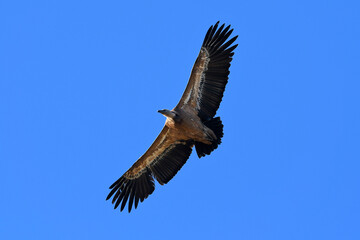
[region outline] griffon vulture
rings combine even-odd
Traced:
[[[128,201],[128,211],[131,211],[133,204],[136,210],[140,199],[141,202],[149,196],[155,190],[154,178],[162,185],[168,183],[184,165],[191,154],[194,145],[199,158],[209,154],[221,144],[221,139],[223,135],[223,124],[219,117],[214,117],[222,99],[223,95],[228,79],[230,63],[235,52],[233,52],[237,45],[232,45],[237,38],[236,36],[228,40],[233,30],[224,24],[218,28],[219,22],[214,25],[210,27],[207,32],[199,54],[194,65],[186,88],[177,106],[171,110],[159,110],[158,112],[164,115],[166,119],[165,125],[156,139],[147,151],[116,181],[110,187],[111,191],[108,195],[106,201],[113,196],[112,202],[115,209],[121,204],[120,212],[122,211]]]

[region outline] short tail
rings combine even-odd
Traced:
[[[200,158],[206,155],[208,155],[214,150],[221,144],[221,139],[223,136],[223,125],[221,119],[220,121],[220,117],[216,117],[204,122],[204,125],[211,129],[214,133],[216,135],[217,139],[212,142],[213,143],[209,145],[199,142],[195,142],[195,146],[198,157]]]

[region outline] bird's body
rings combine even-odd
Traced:
[[[176,139],[183,140],[192,140],[203,143],[207,144],[211,144],[211,140],[216,139],[216,137],[212,130],[208,128],[194,112],[186,105],[185,109],[175,109],[171,110],[176,114],[174,118],[168,116],[164,124],[169,128],[169,136],[176,136]]]
[[[121,211],[123,210],[128,200],[128,209],[130,213],[133,204],[137,207],[139,200],[141,202],[151,194],[154,190],[154,178],[162,185],[170,181],[186,162],[190,155],[194,145],[199,158],[209,154],[221,144],[221,139],[223,135],[223,125],[219,117],[214,117],[222,99],[224,90],[227,83],[230,64],[233,55],[233,51],[237,45],[230,45],[236,40],[236,36],[226,42],[233,30],[228,26],[222,25],[218,30],[218,22],[213,26],[211,26],[206,35],[202,46],[191,73],[191,75],[183,95],[175,108],[171,110],[160,110],[158,111],[166,117],[165,125],[156,139],[150,147],[133,165],[126,173],[110,186],[111,190],[107,198],[108,199],[114,196],[112,201],[117,209],[121,202]]]

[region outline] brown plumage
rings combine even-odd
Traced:
[[[232,45],[238,36],[236,36],[227,41],[233,30],[229,30],[231,25],[225,27],[225,24],[218,28],[219,21],[213,26],[211,26],[207,32],[199,54],[194,65],[186,88],[179,102],[175,108],[171,110],[158,110],[167,118],[163,129],[149,149],[139,158],[127,172],[110,186],[111,190],[107,197],[107,200],[113,196],[112,202],[115,209],[121,204],[120,211],[122,211],[128,201],[128,211],[130,212],[133,205],[136,209],[139,202],[147,198],[155,190],[154,178],[162,185],[167,183],[172,179],[185,163],[189,157],[192,151],[192,147],[195,146],[199,158],[209,154],[221,143],[221,139],[223,135],[223,127],[220,117],[214,117],[222,99],[223,95],[228,79],[230,63],[234,54],[233,51],[238,45]]]

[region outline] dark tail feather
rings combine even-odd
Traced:
[[[220,121],[220,117],[215,117],[203,123],[214,132],[217,138],[217,139],[212,142],[213,143],[209,145],[199,142],[195,142],[195,146],[197,154],[199,158],[209,154],[218,147],[221,143],[221,139],[223,136],[223,125],[221,119]]]

